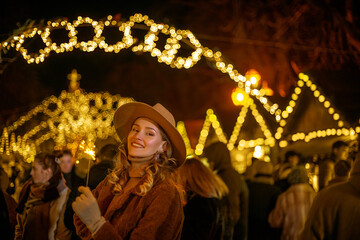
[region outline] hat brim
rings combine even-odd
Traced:
[[[178,167],[184,163],[186,156],[186,150],[185,145],[183,139],[178,131],[175,126],[174,126],[155,109],[151,106],[144,103],[138,102],[130,102],[132,103],[127,103],[119,107],[116,111],[114,115],[114,125],[117,133],[121,141],[126,141],[128,135],[131,129],[132,125],[136,119],[142,117],[150,119],[158,124],[165,132],[169,139],[172,146],[173,153],[173,157],[176,159]]]

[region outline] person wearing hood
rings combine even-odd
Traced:
[[[59,165],[58,166],[59,160],[53,155],[44,153],[36,154],[31,173],[32,178],[25,183],[20,194],[19,203],[17,209],[17,224],[15,228],[15,240],[23,239],[28,240],[34,239],[39,240],[52,240],[56,239],[63,240],[69,240],[71,237],[71,232],[66,227],[64,223],[64,213],[67,199],[70,191],[65,184]]]
[[[78,191],[83,192],[72,205],[75,212],[74,221],[78,235],[83,239],[127,239],[131,240],[138,239],[153,239],[180,240],[184,216],[182,202],[178,186],[174,183],[172,175],[176,169],[182,165],[185,160],[186,152],[185,144],[175,125],[175,120],[172,114],[159,103],[153,106],[139,102],[125,103],[117,109],[114,116],[114,126],[123,144],[120,148],[119,160],[120,164],[91,192],[88,187],[80,187]]]
[[[357,153],[355,161],[349,179],[347,182],[331,185],[317,193],[309,212],[301,238],[302,240],[321,239],[339,239],[343,240],[360,239],[360,229],[359,225],[360,221],[360,153]]]
[[[224,143],[218,141],[209,144],[204,150],[204,154],[213,170],[218,174],[228,187],[229,191],[228,195],[224,197],[225,203],[227,206],[227,210],[225,214],[227,218],[224,231],[224,239],[247,239],[248,219],[248,214],[249,194],[247,185],[242,175],[241,175],[232,167],[230,153],[227,147]]]

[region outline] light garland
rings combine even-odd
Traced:
[[[194,153],[194,151],[191,146],[190,139],[189,140],[188,135],[186,130],[185,123],[183,121],[179,121],[177,124],[177,129],[181,135],[184,141],[186,149],[186,155],[193,155]]]
[[[263,105],[266,110],[275,115],[277,121],[281,121],[281,112],[276,104],[271,104],[265,96],[265,90],[257,90],[251,81],[237,71],[232,64],[225,62],[220,51],[214,51],[201,45],[201,44],[191,31],[176,29],[166,24],[157,24],[146,15],[136,14],[130,17],[128,21],[124,22],[115,20],[110,14],[105,20],[96,21],[88,17],[79,17],[71,23],[65,19],[60,19],[53,21],[48,21],[46,26],[33,27],[1,43],[0,47],[4,52],[13,48],[21,54],[26,61],[30,64],[34,63],[38,64],[42,62],[52,53],[58,53],[70,52],[76,49],[87,52],[91,52],[98,48],[106,52],[113,52],[117,53],[124,49],[131,48],[133,52],[149,52],[152,57],[156,57],[160,63],[164,63],[174,68],[191,68],[200,60],[202,56],[215,63],[216,68],[223,73],[228,74],[230,78],[236,82],[240,88],[244,89],[248,94],[257,98]],[[32,38],[40,36],[45,46],[36,53],[29,53],[27,49],[23,46],[26,39]],[[114,44],[107,43],[103,33],[104,29],[109,27],[116,28],[123,33],[122,39]],[[59,44],[55,43],[51,38],[52,31],[58,29],[64,29],[68,31],[68,35],[69,41]],[[92,27],[94,31],[94,35],[91,40],[79,42],[77,36],[79,27]],[[178,51],[181,47],[180,42],[184,43],[191,47],[194,51],[187,57],[177,56]],[[132,28],[147,30],[143,41],[140,41],[130,34]],[[160,34],[167,37],[163,51],[157,45]]]
[[[110,127],[113,119],[113,114],[118,107],[125,103],[133,101],[131,98],[122,98],[118,95],[112,95],[108,93],[83,93],[78,90],[73,93],[63,91],[59,97],[52,96],[45,100],[41,104],[30,111],[9,127],[4,129],[0,142],[0,153],[5,153],[8,155],[13,152],[17,152],[29,162],[31,162],[38,146],[49,139],[53,139],[56,145],[55,149],[67,148],[72,149],[78,148],[79,144],[85,140],[87,147],[83,147],[84,151],[92,156],[93,154],[93,144],[97,138],[106,138],[110,136],[116,137],[114,128]],[[42,119],[46,118],[22,136],[17,136],[15,141],[15,131],[29,121],[42,114]],[[11,131],[10,143],[8,136]]]
[[[331,136],[348,136],[352,139],[355,139],[358,133],[360,133],[360,127],[358,126],[354,128],[344,128],[344,121],[340,115],[335,109],[330,102],[321,92],[318,88],[315,83],[312,82],[306,74],[300,73],[296,88],[295,88],[288,105],[282,112],[282,119],[279,123],[279,126],[275,134],[275,138],[279,141],[279,146],[283,148],[288,146],[289,142],[303,141],[308,142],[313,139],[317,138],[321,138]],[[305,86],[309,88],[315,98],[322,104],[324,108],[326,108],[328,113],[337,124],[338,128],[332,128],[319,130],[315,130],[307,133],[302,132],[293,134],[288,136],[283,136],[284,132],[284,128],[287,124],[286,119],[292,114],[300,96],[304,91]]]
[[[46,26],[32,27],[20,34],[14,36],[0,44],[0,49],[4,52],[13,49],[20,53],[29,64],[42,62],[52,53],[58,53],[70,52],[76,49],[92,53],[96,48],[109,52],[117,53],[124,49],[131,48],[133,52],[147,52],[158,59],[158,62],[167,64],[173,68],[191,68],[200,60],[202,56],[215,63],[216,68],[223,73],[227,74],[245,92],[259,101],[267,112],[274,116],[276,121],[279,125],[273,137],[260,113],[258,112],[254,103],[244,106],[240,113],[229,141],[228,142],[213,111],[209,108],[195,151],[191,149],[190,142],[186,142],[188,152],[198,155],[202,153],[211,124],[221,142],[227,143],[229,150],[233,149],[249,107],[266,137],[247,141],[243,139],[239,141],[238,149],[253,147],[260,145],[274,146],[277,140],[280,147],[286,147],[290,141],[295,142],[301,140],[307,142],[315,138],[331,136],[348,136],[355,138],[360,132],[360,125],[353,128],[344,128],[344,121],[340,115],[306,74],[300,73],[297,86],[287,107],[283,110],[279,109],[279,105],[270,103],[265,96],[266,91],[262,89],[258,90],[251,81],[239,73],[232,64],[226,63],[220,51],[214,51],[202,45],[190,30],[178,30],[165,24],[157,24],[146,15],[135,14],[125,22],[118,21],[109,16],[104,20],[96,21],[88,17],[84,18],[80,16],[73,22],[62,20],[48,21]],[[97,108],[102,106],[102,98],[110,99],[109,103],[118,101],[106,93],[102,96],[95,94],[82,94],[75,92],[72,98],[68,93],[64,93],[58,98],[51,96],[10,126],[4,129],[0,141],[0,153],[10,154],[12,152],[18,152],[29,160],[36,152],[36,147],[50,138],[55,139],[58,145],[67,142],[65,133],[69,133],[71,138],[75,139],[74,132],[82,134],[87,131],[81,132],[79,126],[86,124],[88,129],[94,130],[94,125],[98,128],[96,135],[90,136],[89,145],[97,137],[109,135],[108,129],[99,128],[99,119],[103,118],[108,124],[111,114],[111,104],[106,106],[108,114],[96,112],[96,107],[88,105],[88,101],[94,101]],[[284,128],[287,123],[287,119],[293,112],[300,94],[305,86],[309,87],[315,98],[327,108],[328,112],[337,123],[339,128],[312,131],[308,133],[296,133],[289,136],[284,136]],[[15,136],[15,130],[40,113],[46,115],[50,120],[44,121],[22,136]],[[73,116],[67,109],[72,107],[64,102],[64,95],[78,103],[85,102],[82,106],[78,105],[75,110],[82,113],[89,111],[89,116],[93,116],[97,121],[83,118],[79,121],[70,120]],[[39,35],[46,46],[35,53],[30,53],[23,45],[25,40]],[[114,44],[107,43],[103,32],[106,27],[118,28],[123,35],[122,39]],[[52,31],[58,29],[67,29],[69,41],[64,43],[56,44],[51,38]],[[78,42],[77,36],[79,27],[90,27],[94,28],[94,35],[91,40]],[[195,50],[188,57],[177,56],[181,41]],[[142,42],[131,35],[132,28],[147,30]],[[157,45],[160,35],[167,37],[165,46],[162,51]],[[178,128],[183,131],[182,135],[185,140],[187,139],[185,125],[180,122]],[[55,111],[48,107],[52,104],[57,106]]]
[[[210,129],[211,125],[214,129],[215,133],[218,138],[220,142],[227,143],[227,140],[221,127],[216,115],[215,115],[213,110],[212,109],[208,109],[206,113],[206,118],[203,125],[202,129],[200,133],[199,139],[195,149],[195,154],[199,156],[203,153],[203,148],[204,150],[206,140],[208,136]]]
[[[264,119],[258,111],[254,102],[253,99],[249,98],[241,110],[231,136],[227,145],[230,151],[234,149],[234,145],[237,140],[241,130],[243,124],[244,124],[247,114],[249,107],[251,110],[251,112],[254,117],[256,121],[259,125],[265,137],[266,138],[260,138],[253,140],[247,140],[241,139],[238,144],[238,149],[241,150],[245,148],[251,148],[257,146],[266,145],[272,147],[275,145],[275,140],[272,135],[266,124]]]

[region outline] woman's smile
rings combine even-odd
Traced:
[[[130,132],[128,136],[128,154],[133,157],[149,157],[153,155],[164,151],[163,146],[166,141],[163,141],[161,133],[159,128],[156,123],[149,119],[145,118],[137,118],[133,124]]]

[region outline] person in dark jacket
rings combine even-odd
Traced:
[[[355,160],[350,176],[349,181],[331,185],[318,192],[313,202],[308,215],[303,232],[302,231],[301,239],[305,240],[320,239],[338,239],[345,240],[360,239],[360,230],[359,226],[360,218],[360,153],[358,153]]]
[[[238,239],[247,239],[248,210],[249,196],[247,185],[243,177],[232,167],[230,153],[226,145],[221,142],[214,142],[205,147],[204,154],[212,168],[223,180],[229,189],[229,194],[225,197],[227,208],[227,220],[224,239],[233,239],[234,236]]]
[[[330,182],[329,180],[329,186],[333,184],[340,183],[348,181],[348,180],[350,176],[351,165],[349,161],[344,160],[340,160],[335,164],[334,169],[335,177]]]
[[[96,187],[109,173],[115,166],[114,159],[117,153],[117,146],[113,144],[108,144],[104,146],[103,146],[97,155],[97,163],[90,168],[88,183],[88,187],[92,190],[96,188]]]
[[[330,180],[331,181],[335,176],[334,167],[336,163],[340,160],[348,160],[349,152],[349,146],[346,142],[340,141],[336,141],[332,146],[331,157],[320,162],[319,167],[319,190],[321,190],[327,186],[328,186]]]
[[[17,205],[16,201],[5,191],[8,187],[9,183],[9,179],[7,174],[1,167],[0,169],[0,181],[1,185],[0,194],[0,232],[2,235],[2,239],[14,239],[14,234],[16,222],[16,213],[15,208],[16,210]]]
[[[78,190],[79,186],[85,186],[85,180],[77,175],[75,171],[75,160],[70,150],[64,150],[56,153],[57,158],[59,158],[60,163],[59,165],[61,169],[63,176],[65,180],[65,183],[70,190],[71,190],[68,199],[66,203],[66,207],[64,217],[64,221],[65,225],[72,233],[72,237],[71,239],[75,240],[80,238],[76,234],[75,227],[73,222],[73,218],[74,212],[72,208],[72,203],[75,201],[76,197],[80,195],[80,193]]]
[[[254,163],[253,166],[254,176],[251,181],[248,182],[249,194],[249,226],[248,239],[251,240],[266,239],[270,240],[274,239],[279,239],[281,234],[281,230],[272,228],[268,222],[268,217],[270,213],[275,207],[277,199],[281,192],[280,188],[274,185],[273,172],[273,167],[272,163],[259,160]]]
[[[220,199],[228,193],[228,188],[221,178],[204,165],[198,157],[192,156],[185,161],[185,163],[177,170],[176,174],[178,183],[182,186],[185,192],[185,197],[184,214],[185,218],[181,238],[182,240],[203,239],[211,240],[222,239],[222,233],[224,226],[224,220],[221,209],[222,207]]]

